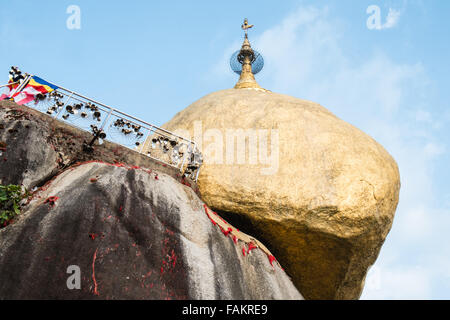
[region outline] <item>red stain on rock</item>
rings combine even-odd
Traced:
[[[205,212],[205,213],[210,220],[214,225],[218,225],[222,233],[226,236],[227,236],[231,233],[233,241],[236,245],[238,243],[238,239],[236,235],[231,227],[228,227],[226,231],[222,226],[215,222],[211,217],[208,211],[210,211],[218,217],[224,222],[224,223],[229,224],[215,212],[208,208],[206,204],[203,204]],[[251,250],[259,248],[261,250],[266,254],[272,267],[273,267],[273,261],[276,261],[276,258],[267,250],[262,249],[253,242],[252,241],[248,242],[248,248],[246,248],[246,243],[244,240],[244,247],[242,248],[242,252],[243,256],[245,256],[249,254]],[[240,232],[238,228],[234,228],[238,232]]]
[[[171,258],[172,263],[172,267],[175,267],[177,260],[177,256],[175,254],[173,248],[172,250],[172,254],[170,258]]]
[[[231,227],[230,227],[225,231],[223,231],[224,235],[227,236],[229,236],[227,235],[233,231]]]
[[[191,187],[191,184],[185,180],[184,175],[182,179],[181,178],[181,182],[184,186],[185,185],[189,187]]]
[[[94,293],[95,295],[99,295],[97,284],[96,278],[95,275],[95,264],[98,248],[97,248],[95,252],[93,257],[92,268],[92,277],[94,284]]]
[[[228,236],[228,234],[232,232],[232,228],[228,227],[228,228],[227,230],[223,229],[219,224],[219,227],[222,233],[226,236]]]
[[[150,276],[151,276],[152,272],[152,270],[151,270],[142,278],[146,278]]]
[[[40,188],[41,191],[43,191],[47,190],[51,183],[56,179],[59,174],[57,175],[55,175],[52,179],[48,181],[41,187]]]
[[[174,231],[171,230],[167,228],[166,227],[165,232],[170,235],[174,235]]]
[[[210,220],[213,224],[214,225],[218,224],[212,219],[211,218],[208,212],[208,209],[205,203],[204,205],[205,213]]]
[[[252,242],[250,242],[248,246],[248,248],[247,253],[248,253],[252,250],[257,248],[257,246]]]
[[[269,261],[273,268],[273,261],[276,261],[276,259],[273,255],[269,255],[269,257],[268,255]]]
[[[55,207],[54,206],[56,202],[59,198],[60,197],[54,196],[50,196],[52,197],[48,197],[44,202],[44,203],[48,203],[51,207]]]
[[[116,163],[112,164],[113,166],[127,168],[127,165],[123,163]]]

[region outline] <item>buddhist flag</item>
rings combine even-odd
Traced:
[[[17,104],[22,105],[34,100],[39,93],[44,95],[58,88],[58,87],[54,85],[49,83],[42,79],[36,76],[32,76],[30,80],[26,86],[19,92],[15,93],[12,97]]]
[[[10,97],[11,92],[20,84],[18,83],[13,83],[13,81],[11,77],[10,80],[8,82],[8,86],[6,86],[6,88],[5,93],[1,94],[0,97],[0,101],[2,100],[9,99]]]

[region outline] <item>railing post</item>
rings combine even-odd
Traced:
[[[195,182],[197,182],[199,174],[201,167],[201,165],[197,170],[197,172],[195,178]]]
[[[152,131],[153,127],[150,127],[150,128],[147,134],[141,147],[140,147],[138,152],[141,153],[142,153],[143,150],[146,142]]]
[[[110,108],[108,113],[100,128],[100,130],[103,130],[114,109]]]
[[[72,91],[71,93],[67,99],[66,101],[61,108],[61,110],[59,110],[55,116],[55,119],[57,119],[60,114],[64,109],[64,108],[70,100],[72,97],[74,93]]]
[[[192,153],[192,149],[190,143],[187,148],[188,148],[188,149],[185,154],[182,162],[180,168],[179,168],[181,172],[183,172],[183,168],[186,162],[186,161],[191,154]]]

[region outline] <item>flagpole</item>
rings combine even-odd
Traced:
[[[18,92],[19,92],[24,88],[26,84],[28,84],[29,80],[31,80],[32,76],[32,75],[27,75],[27,76],[24,80],[16,89],[11,92],[9,96],[10,96],[10,98]]]
[[[10,83],[3,85],[0,86],[0,88],[1,88],[12,85],[19,83],[21,82],[19,81],[11,83]]]

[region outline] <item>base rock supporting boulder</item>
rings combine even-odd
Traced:
[[[42,190],[34,194],[34,198],[15,222],[0,231],[0,299],[273,299],[303,299],[289,278],[276,263],[272,266],[263,250],[254,250],[244,256],[242,250],[244,245],[241,241],[235,242],[220,231],[205,214],[203,204],[192,189],[179,183],[168,175],[138,168],[100,163],[87,163],[68,169],[59,175]],[[68,266],[79,266],[81,273],[81,289],[68,289],[67,280],[72,275],[67,273]]]

